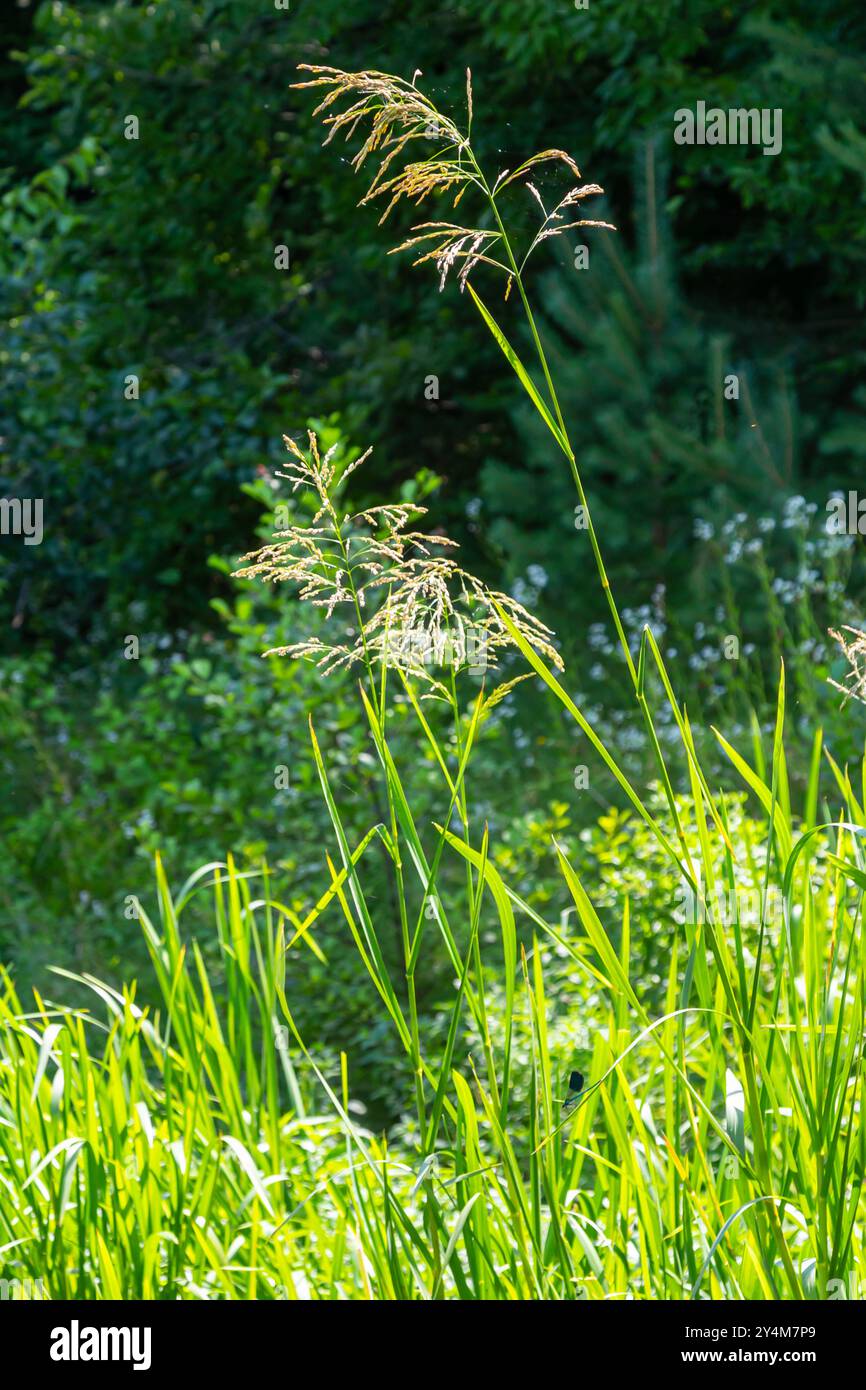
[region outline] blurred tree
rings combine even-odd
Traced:
[[[606,555],[612,555],[620,602],[647,605],[657,585],[667,590],[667,604],[681,624],[692,625],[707,608],[708,590],[696,571],[696,523],[711,516],[719,525],[741,511],[753,516],[779,512],[786,497],[803,488],[824,507],[830,486],[861,476],[866,462],[866,435],[853,414],[840,414],[833,393],[815,391],[812,343],[806,331],[779,343],[774,323],[737,322],[736,312],[705,313],[685,294],[667,196],[668,170],[658,139],[647,139],[637,158],[633,254],[621,234],[597,233],[590,249],[560,244],[559,257],[574,259],[539,281],[542,331],[553,375]],[[604,599],[582,580],[591,561],[570,475],[535,412],[520,402],[513,417],[523,447],[517,459],[491,452],[482,473],[480,521],[511,583],[535,575],[538,598],[561,629],[580,641],[591,622],[604,616]]]

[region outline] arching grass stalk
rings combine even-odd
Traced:
[[[470,294],[487,326],[568,462],[601,584],[657,766],[679,847],[675,848],[645,810],[610,757],[539,656],[514,630],[507,614],[499,612],[500,619],[524,654],[589,736],[658,837],[703,909],[702,920],[739,1041],[760,1180],[769,1198],[770,1172],[763,1129],[764,1119],[755,1069],[753,1028],[760,966],[760,946],[750,994],[741,968],[739,999],[729,950],[708,906],[694,862],[646,694],[647,637],[682,737],[696,799],[705,798],[723,842],[728,844],[722,818],[697,763],[690,734],[647,628],[636,666],[607,574],[590,507],[525,284],[524,273],[528,261],[540,243],[575,227],[610,225],[589,219],[568,220],[569,210],[602,191],[598,184],[574,184],[549,213],[530,176],[537,167],[555,162],[580,180],[580,171],[567,152],[550,148],[532,156],[513,170],[504,170],[491,185],[471,146],[472,104],[471,75],[467,72],[467,129],[465,134],[412,82],[377,72],[348,73],[329,67],[303,65],[314,77],[298,85],[327,89],[317,111],[329,128],[328,140],[341,131],[350,136],[363,126],[367,135],[352,162],[357,170],[374,153],[381,161],[362,203],[385,196],[388,200],[381,222],[404,197],[417,205],[434,192],[451,196],[455,210],[468,190],[474,189],[482,202],[481,216],[472,224],[438,221],[420,223],[395,250],[418,250],[415,264],[434,262],[442,289],[451,272]],[[482,265],[506,276],[505,299],[516,284],[544,385],[540,389],[469,278]],[[543,219],[520,261],[500,209],[501,195],[519,181],[539,206]],[[766,1217],[791,1291],[796,1294],[798,1281],[774,1200]],[[591,908],[575,878],[573,893],[589,935],[593,932]],[[414,141],[436,142],[436,153],[414,161],[406,157]],[[769,810],[768,873],[776,808],[775,781],[778,747],[774,751],[774,778]],[[705,861],[709,845],[704,828],[701,850]],[[481,225],[489,214],[493,226]]]
[[[549,212],[530,175],[547,164],[565,168],[573,179],[581,179],[579,167],[566,151],[551,148],[532,155],[513,170],[503,170],[491,185],[482,169],[470,141],[473,107],[471,72],[466,73],[467,130],[464,134],[413,82],[375,71],[347,72],[327,66],[301,64],[313,77],[295,86],[327,89],[316,111],[328,128],[327,144],[339,132],[351,137],[362,125],[368,134],[351,162],[358,171],[370,156],[380,156],[380,164],[360,204],[387,197],[382,224],[400,201],[407,198],[417,205],[433,193],[452,195],[455,210],[470,188],[479,194],[482,217],[472,225],[438,221],[422,222],[392,251],[417,250],[416,265],[432,262],[438,271],[440,291],[453,271],[462,290],[467,287],[487,326],[568,461],[599,578],[624,657],[686,866],[675,856],[678,872],[684,872],[694,892],[700,889],[689,860],[685,833],[639,669],[635,664],[606,569],[589,504],[525,284],[524,273],[530,258],[541,244],[573,228],[594,227],[615,230],[610,223],[571,215],[585,199],[604,192],[596,183],[574,183]],[[505,299],[516,283],[547,393],[546,402],[519,356],[469,278],[480,265],[506,276]],[[516,184],[526,189],[540,209],[540,223],[519,261],[500,209],[499,198]],[[414,161],[406,158],[414,143],[421,140],[427,149],[433,140],[436,152]],[[486,210],[495,226],[479,226]]]
[[[328,141],[341,131],[350,136],[366,121],[370,132],[351,163],[358,170],[373,153],[382,159],[361,204],[386,196],[388,201],[381,223],[404,197],[417,204],[434,192],[453,194],[455,208],[469,188],[475,188],[491,214],[496,229],[441,221],[420,223],[394,251],[422,248],[415,265],[433,261],[440,275],[440,291],[455,268],[461,290],[467,287],[487,326],[568,461],[601,584],[618,637],[664,791],[681,853],[677,854],[665,835],[657,836],[704,909],[708,908],[699,875],[695,871],[684,827],[646,693],[646,631],[636,667],[606,569],[583,483],[524,281],[525,266],[540,244],[573,228],[591,226],[614,230],[611,224],[593,219],[568,220],[569,210],[603,191],[598,184],[575,184],[549,212],[529,175],[542,165],[562,165],[575,179],[582,177],[573,159],[563,150],[549,148],[530,157],[513,170],[502,171],[491,186],[470,143],[473,107],[471,74],[466,71],[467,130],[465,134],[413,83],[379,72],[349,73],[326,66],[300,65],[314,77],[296,86],[329,89],[316,110],[329,128]],[[469,279],[481,264],[507,276],[505,298],[516,284],[548,396],[546,403],[522,361]],[[523,257],[519,261],[498,204],[501,194],[518,183],[529,191],[543,217]],[[710,910],[705,911],[709,939],[737,1025],[748,1038]],[[406,150],[418,139],[428,143],[432,137],[439,144],[435,155],[403,163]],[[541,661],[512,629],[511,634],[537,671],[548,679]],[[663,670],[666,692],[680,727],[683,719]],[[683,738],[690,765],[697,763],[690,742]],[[336,107],[341,97],[350,98],[348,106]],[[501,614],[505,626],[512,628],[507,614]],[[652,644],[660,670],[662,659]]]
[[[429,1132],[415,978],[424,923],[431,911],[458,979],[464,971],[464,961],[436,884],[444,842],[439,836],[433,862],[429,864],[388,743],[386,686],[388,671],[397,670],[445,779],[450,801],[446,822],[457,808],[468,846],[468,808],[463,779],[481,714],[510,686],[479,696],[465,741],[461,733],[454,664],[469,665],[469,636],[483,647],[485,664],[495,665],[498,648],[514,645],[509,623],[531,647],[561,665],[548,629],[508,595],[492,592],[449,557],[450,539],[410,529],[426,509],[410,503],[384,504],[352,515],[343,511],[340,499],[343,481],[367,458],[366,453],[341,469],[335,446],[322,456],[312,432],[307,453],[286,436],[291,459],[283,476],[313,494],[318,510],[309,522],[277,533],[272,542],[246,557],[239,575],[296,584],[301,598],[324,609],[328,618],[349,609],[350,624],[338,624],[272,653],[313,659],[326,674],[341,668],[362,668],[361,695],[385,781],[389,827],[378,830],[394,868],[396,906],[409,1017],[405,1018],[392,984],[336,802],[329,790],[326,768],[314,738],[314,752],[323,792],[338,839],[357,919],[348,919],[368,969],[396,1025],[412,1063],[420,1133]],[[476,978],[462,990],[483,1041],[488,1083],[495,1106],[500,1106],[500,1091],[487,1017],[477,931],[469,944]],[[452,778],[430,723],[423,715],[416,685],[449,704],[454,714],[458,775]],[[423,887],[422,907],[414,933],[410,929],[404,850]],[[475,914],[477,893],[469,860],[465,867],[470,920]],[[426,659],[431,655],[449,669],[450,684],[437,679]],[[341,896],[348,917],[350,904]]]

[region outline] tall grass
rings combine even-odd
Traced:
[[[414,569],[403,548],[411,515],[345,518],[337,464],[293,447],[293,481],[311,481],[321,504],[306,541],[297,527],[253,561],[267,578],[301,581],[308,599],[346,606],[356,625],[352,640],[291,654],[355,664],[388,814],[353,845],[316,731],[309,732],[335,842],[319,902],[304,920],[269,896],[267,871],[254,880],[227,864],[208,866],[174,897],[158,865],[155,916],[140,915],[163,1004],[151,1018],[125,993],[86,979],[101,1003],[97,1016],[42,1003],[28,1013],[5,982],[0,1102],[2,1256],[7,1277],[42,1278],[50,1296],[552,1299],[833,1297],[864,1277],[862,1088],[864,812],[858,789],[816,738],[801,805],[793,805],[785,749],[785,673],[781,671],[773,744],[741,749],[715,737],[759,811],[734,840],[727,796],[708,784],[692,729],[650,628],[632,656],[524,283],[526,258],[597,185],[577,186],[548,214],[522,258],[508,234],[499,199],[542,163],[577,168],[562,151],[546,151],[489,183],[471,149],[471,82],[465,135],[412,85],[382,75],[314,69],[334,130],[372,123],[357,163],[377,151],[384,161],[367,197],[474,192],[486,224],[425,223],[408,245],[429,239],[441,281],[462,261],[459,277],[563,455],[586,520],[586,536],[657,767],[665,812],[658,814],[572,699],[545,634],[509,600],[433,558]],[[585,870],[552,845],[572,911],[552,921],[501,877],[486,828],[472,812],[470,765],[485,722],[516,684],[470,686],[453,662],[440,678],[393,655],[386,637],[393,619],[454,633],[459,608],[447,596],[456,581],[499,648],[510,644],[617,783],[624,800],[662,852],[671,896],[690,904],[670,933],[663,981],[646,980],[632,950],[632,929],[645,904],[623,898],[616,916],[596,910]],[[326,912],[338,912],[409,1063],[413,1119],[397,1147],[363,1129],[352,1106],[351,1055],[329,1076],[292,1019],[292,982]],[[398,696],[441,787],[439,823],[418,824],[406,769],[397,765],[388,736]],[[591,1039],[577,1103],[563,1106],[571,1063],[551,1041],[550,970],[569,971],[572,1008]],[[469,278],[479,265],[504,274],[523,307],[535,361],[535,380]],[[454,981],[444,1041],[428,1037],[416,987],[430,961],[445,954]],[[383,848],[392,869],[400,944],[399,967],[393,965],[393,923],[365,891],[365,866],[373,844]],[[220,959],[217,980],[184,930],[184,910],[210,891]],[[662,701],[676,720],[687,784],[677,787],[654,729]],[[395,169],[411,139],[427,138],[432,123],[443,143],[436,156]],[[822,797],[822,762],[832,778],[832,806]],[[364,602],[372,564],[382,593]]]
[[[835,1296],[863,1279],[862,997],[861,872],[850,863],[865,823],[862,807],[840,771],[850,828],[830,832],[795,818],[777,798],[772,836],[783,846],[785,919],[756,962],[756,943],[736,920],[716,946],[734,985],[735,1015],[697,927],[686,925],[671,938],[663,1013],[650,1018],[644,1000],[656,990],[632,968],[630,906],[603,927],[577,877],[563,859],[581,930],[547,921],[506,886],[492,864],[483,833],[477,851],[449,832],[446,849],[471,863],[478,888],[458,953],[447,1045],[431,1048],[375,959],[385,951],[373,925],[369,945],[348,882],[355,870],[335,869],[327,899],[302,922],[232,865],[212,866],[173,899],[158,867],[156,922],[140,914],[163,1003],[148,1017],[126,993],[87,978],[97,1006],[93,1013],[37,1003],[26,1012],[6,979],[1,1002],[0,1161],[3,1277],[59,1298],[735,1298]],[[339,1077],[322,1073],[292,1026],[288,999],[303,943],[335,899],[359,938],[370,976],[419,1071],[420,1117],[414,1149],[366,1133],[352,1110],[350,1062]],[[544,961],[561,970],[563,953],[574,976],[573,1005],[592,1037],[584,1090],[570,1115],[561,1110],[569,1059],[550,1044]],[[184,942],[184,913],[201,894],[211,895],[220,968],[208,971],[198,945]],[[482,958],[479,926],[492,910],[506,964]],[[762,846],[751,844],[752,885],[763,884]],[[690,845],[705,838],[698,814],[685,831]],[[732,882],[735,859],[725,853],[719,874]]]

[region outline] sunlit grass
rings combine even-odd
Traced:
[[[173,898],[159,868],[156,921],[140,911],[162,1002],[150,1016],[137,1009],[133,995],[90,980],[93,1011],[22,1007],[7,980],[1,1008],[0,1161],[3,1278],[40,1282],[46,1296],[82,1298],[748,1298],[824,1296],[863,1277],[862,938],[856,845],[864,825],[862,807],[840,771],[848,827],[825,831],[803,821],[744,763],[773,821],[772,875],[785,906],[782,923],[681,926],[669,942],[664,1010],[651,1017],[631,957],[631,918],[641,905],[624,903],[620,920],[602,922],[571,866],[561,863],[578,912],[574,926],[548,922],[510,890],[492,864],[487,847],[446,831],[437,844],[471,864],[477,888],[471,921],[454,928],[455,987],[448,1041],[431,1052],[404,1001],[412,994],[385,973],[374,920],[363,917],[363,853],[333,874],[333,891],[357,937],[370,977],[419,1071],[417,1141],[394,1149],[363,1129],[353,1114],[349,1064],[340,1078],[323,1074],[293,1029],[286,996],[320,917],[301,922],[267,897],[267,879],[212,865]],[[562,1114],[567,1075],[550,1048],[541,943],[552,940],[580,982],[568,997],[592,1041],[584,1089],[570,1114]],[[697,846],[705,885],[731,874],[733,860],[694,802],[684,845]],[[210,895],[220,954],[217,984],[184,930],[184,912],[202,894]],[[481,952],[481,921],[497,921],[501,944]],[[431,872],[418,837],[415,871],[419,886]],[[424,969],[424,935],[409,968]],[[785,782],[778,744],[775,783]]]
[[[139,911],[161,1004],[145,1015],[128,991],[76,976],[96,996],[92,1012],[18,1000],[7,978],[0,1006],[0,1251],[5,1278],[40,1282],[50,1298],[733,1299],[835,1297],[865,1277],[863,1200],[864,812],[857,789],[815,738],[808,772],[788,777],[783,668],[771,746],[738,747],[715,735],[732,768],[729,794],[710,786],[687,714],[649,627],[632,653],[611,588],[517,256],[500,215],[496,192],[548,159],[577,169],[562,151],[546,151],[488,184],[463,133],[446,123],[447,155],[392,174],[391,196],[470,187],[486,201],[496,236],[438,246],[440,275],[462,258],[461,280],[566,461],[585,514],[588,546],[620,641],[640,726],[655,758],[662,810],[652,806],[571,696],[555,650],[508,597],[470,588],[499,644],[516,649],[578,741],[603,766],[656,852],[663,896],[689,904],[662,942],[663,984],[644,978],[631,938],[646,904],[614,887],[615,910],[597,905],[594,864],[578,864],[550,845],[572,912],[550,921],[500,874],[488,829],[473,812],[470,769],[488,715],[519,683],[474,686],[468,700],[454,668],[432,683],[366,641],[408,570],[386,577],[383,608],[361,602],[370,563],[404,563],[402,527],[368,520],[367,541],[352,550],[331,458],[292,450],[302,475],[311,475],[323,509],[308,528],[291,529],[292,550],[267,548],[267,578],[301,578],[358,618],[350,647],[382,791],[382,819],[354,844],[312,722],[308,733],[334,838],[316,906],[304,917],[270,897],[268,873],[209,864],[173,896],[158,864],[155,911]],[[351,1050],[333,1076],[292,1018],[293,983],[327,913],[337,916],[407,1060],[406,1123],[393,1143],[363,1128],[353,1096]],[[412,83],[322,69],[319,83],[364,99],[337,127],[373,119],[366,150],[397,156],[437,112]],[[539,387],[468,278],[477,265],[502,270],[518,290],[544,387]],[[564,1109],[572,1063],[551,1042],[551,950],[571,981],[566,1000],[589,1040],[577,1102]],[[445,958],[451,975],[446,1029],[430,1036],[417,985]],[[417,763],[399,767],[388,735],[396,694],[417,731]],[[421,822],[412,807],[411,779],[422,756],[438,791],[439,820]],[[189,903],[211,895],[214,949],[205,954],[186,928]],[[387,856],[394,902],[367,895],[371,848]],[[664,754],[655,728],[662,707],[680,737],[680,777]],[[732,821],[729,795],[747,788],[758,819]],[[446,626],[453,610],[432,588],[421,616]],[[321,660],[322,642],[289,650]],[[822,797],[822,764],[834,799]]]

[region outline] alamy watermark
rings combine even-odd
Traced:
[[[23,536],[25,545],[40,545],[43,538],[43,499],[19,498],[8,498],[0,498],[0,534]]]
[[[389,664],[411,670],[436,666],[467,670],[471,674],[483,675],[488,667],[488,634],[483,627],[467,624],[451,629],[410,626],[389,628],[383,638],[384,657]]]
[[[34,1279],[27,1277],[23,1279],[15,1278],[10,1279],[0,1278],[0,1302],[11,1301],[43,1301],[47,1299],[47,1293],[44,1287],[44,1281],[40,1278]]]
[[[846,496],[840,493],[833,494],[826,503],[827,514],[826,530],[829,535],[866,535],[866,496],[861,496],[856,490],[849,490]]]
[[[729,927],[735,923],[750,927],[776,927],[784,924],[784,899],[780,889],[771,883],[765,890],[757,887],[745,888],[716,888],[702,891],[700,881],[696,890],[687,882],[682,882],[677,891],[677,906],[674,913],[675,920],[681,925],[701,925],[708,921]]]
[[[778,155],[782,148],[783,113],[781,108],[734,108],[726,110],[719,108],[707,108],[706,102],[698,101],[694,111],[689,108],[681,108],[674,112],[674,142],[680,145],[762,145],[764,157]]]
[[[132,1364],[133,1371],[148,1370],[151,1364],[151,1329],[147,1327],[81,1326],[77,1319],[72,1319],[69,1326],[58,1326],[52,1330],[49,1354],[52,1361],[128,1362]]]

